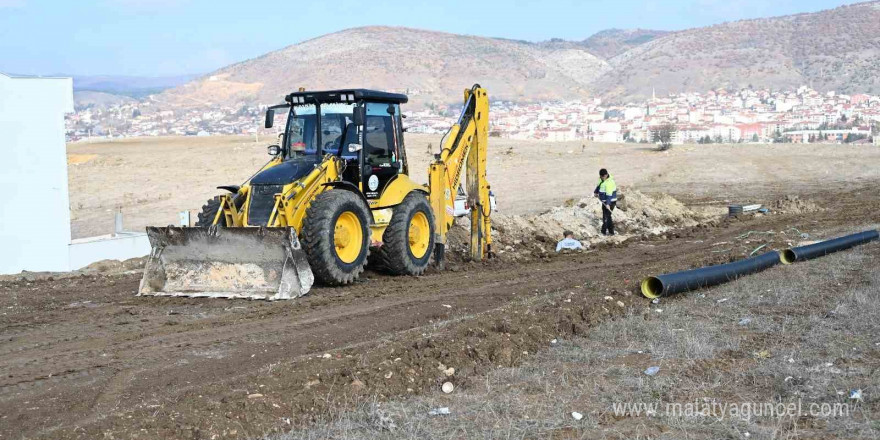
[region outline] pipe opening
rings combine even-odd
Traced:
[[[641,285],[641,290],[643,295],[648,298],[652,299],[660,297],[662,295],[664,288],[662,281],[656,277],[649,277],[642,280]]]
[[[791,249],[785,249],[780,255],[781,262],[786,265],[793,264],[797,259],[795,252]]]

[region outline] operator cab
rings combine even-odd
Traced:
[[[305,165],[318,163],[327,154],[336,155],[345,161],[346,167],[342,174],[344,180],[356,185],[368,199],[378,199],[387,184],[402,172],[407,172],[400,105],[408,101],[407,95],[362,89],[308,92],[302,91],[290,94],[284,98],[287,103],[270,107],[266,115],[266,129],[275,126],[284,127],[279,146],[270,147],[270,154],[281,155],[285,162],[301,163]],[[304,171],[307,166],[297,166]]]

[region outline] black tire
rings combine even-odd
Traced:
[[[212,199],[208,200],[206,204],[202,208],[198,215],[198,218],[195,226],[200,227],[207,227],[212,226],[215,217],[221,206],[221,196],[216,196]],[[224,227],[226,226],[226,221],[225,216],[221,216],[218,225]]]
[[[368,258],[371,237],[369,212],[361,198],[356,194],[347,190],[335,189],[320,194],[312,201],[306,213],[300,237],[310,265],[316,279],[323,284],[332,286],[349,284],[355,281],[363,270]],[[362,236],[361,248],[353,261],[347,262],[340,258],[336,246],[336,227],[338,219],[346,212],[354,214],[361,226]]]
[[[429,203],[425,195],[419,192],[412,192],[402,202],[394,208],[391,220],[383,235],[383,243],[376,253],[374,261],[380,269],[394,275],[420,275],[424,273],[428,266],[433,252],[435,229],[433,214]],[[410,228],[413,218],[419,213],[423,214],[428,224],[428,232],[429,236],[427,248],[421,257],[414,256],[409,240]]]

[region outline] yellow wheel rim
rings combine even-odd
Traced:
[[[346,211],[337,218],[334,230],[334,244],[338,258],[345,263],[349,264],[354,262],[361,253],[363,245],[363,232],[360,220],[353,212]]]
[[[423,258],[427,251],[430,241],[430,228],[427,216],[422,212],[416,212],[410,221],[408,237],[410,251],[415,258],[419,259]]]

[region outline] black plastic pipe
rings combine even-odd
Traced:
[[[843,250],[875,240],[880,236],[877,230],[871,230],[821,242],[806,246],[791,248],[784,251],[780,254],[782,264],[791,264],[799,261],[803,261],[824,256],[828,254]]]
[[[656,298],[686,291],[695,290],[731,281],[742,276],[758,272],[774,266],[780,263],[780,254],[776,250],[754,257],[734,262],[646,278],[641,283],[641,290],[643,295],[648,298]]]

